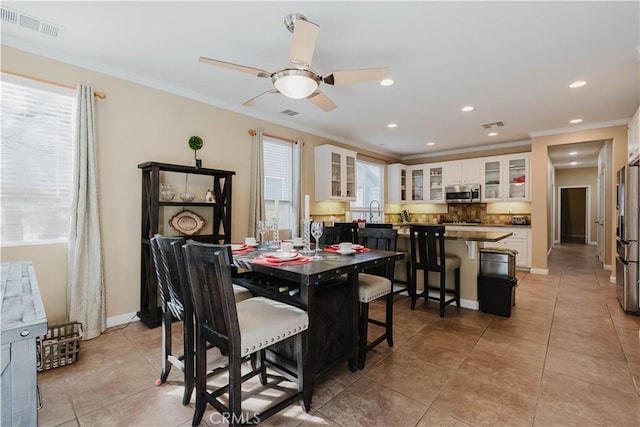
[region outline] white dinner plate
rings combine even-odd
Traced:
[[[231,250],[233,251],[237,251],[241,250],[246,249],[247,245],[243,244],[231,244]]]
[[[270,259],[272,260],[283,261],[287,261],[292,260],[298,257],[300,255],[296,252],[269,252],[264,255],[265,257]]]
[[[355,253],[357,251],[352,249],[353,250],[337,250],[338,253],[342,255],[350,255]]]

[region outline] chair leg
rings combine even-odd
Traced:
[[[416,303],[417,299],[417,294],[416,296],[417,291],[416,280],[416,273],[417,272],[412,269],[410,274],[408,290],[409,290],[409,295],[411,299],[411,310],[415,310]]]
[[[229,357],[229,409],[231,420],[231,426],[237,426],[243,420],[242,415],[242,410],[241,406],[242,398],[241,358],[232,351],[231,350]]]
[[[455,300],[458,307],[460,307],[460,268],[455,269],[455,294],[456,300]]]
[[[308,343],[308,332],[306,331],[297,335],[294,342],[296,358],[298,390],[302,393],[302,399],[301,403],[304,410],[308,413],[311,408],[311,403],[312,395],[311,391],[312,387],[311,380],[312,382],[310,364],[308,364],[305,356]]]
[[[189,313],[184,313],[184,324],[183,328],[184,332],[184,347],[183,351],[184,357],[184,389],[183,400],[182,402],[185,406],[189,404],[194,387],[195,378],[194,365],[194,349],[195,351],[194,342],[194,325],[193,316]]]
[[[439,307],[440,317],[444,317],[445,311],[446,292],[445,294],[446,286],[446,273],[441,271],[440,276],[440,282],[439,297],[440,299],[439,303]]]
[[[196,402],[193,420],[192,421],[192,426],[197,426],[201,421],[206,409],[207,401],[205,396],[207,392],[206,389],[206,366],[207,362],[206,357],[206,349],[207,345],[205,340],[200,337],[198,332],[196,332],[197,337],[196,342],[196,374],[195,378]]]
[[[260,381],[263,386],[267,386],[267,377],[265,360],[266,356],[266,350],[263,349],[258,352],[257,362],[260,370]]]
[[[166,382],[172,366],[167,357],[171,354],[172,350],[171,322],[172,318],[171,313],[167,311],[163,311],[162,316],[162,370],[159,382],[157,382],[157,386],[165,382]]]
[[[393,320],[393,298],[394,296],[392,292],[386,296],[386,323],[385,321],[386,327],[386,331],[385,333],[387,342],[389,347],[393,347],[393,326],[392,328]]]
[[[369,304],[360,302],[359,307],[360,305],[359,328],[359,340],[358,349],[359,353],[358,358],[358,369],[364,369],[365,362],[366,358],[367,348],[368,322],[368,318]]]

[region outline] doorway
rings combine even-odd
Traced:
[[[576,243],[589,244],[589,238],[588,226],[589,222],[589,187],[559,187],[559,217],[560,221],[559,232],[559,239],[561,243]]]

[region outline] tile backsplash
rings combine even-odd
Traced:
[[[448,204],[447,213],[441,214],[419,213],[409,213],[409,222],[427,223],[431,223],[435,224],[441,222],[449,223],[458,222],[479,222],[483,224],[498,224],[502,225],[511,223],[512,214],[503,213],[497,214],[493,214],[487,213],[486,204],[482,203],[478,204]],[[388,222],[396,223],[400,223],[400,214],[388,214],[384,214]],[[530,222],[530,214],[519,214],[518,212],[517,216],[526,216],[529,224]]]

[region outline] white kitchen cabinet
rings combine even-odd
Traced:
[[[425,169],[427,173],[426,178],[427,187],[428,187],[426,199],[429,203],[445,203],[444,181],[445,171],[444,164],[428,164]]]
[[[315,146],[315,201],[335,200],[342,201],[352,201],[356,200],[356,152],[330,145]]]
[[[407,173],[409,178],[410,192],[410,197],[409,201],[414,202],[426,202],[425,188],[428,184],[427,183],[426,177],[428,173],[428,168],[425,167],[425,165],[420,165],[418,166],[411,166],[407,169]]]
[[[399,163],[387,165],[388,202],[390,203],[404,203],[408,200],[407,197],[407,166]]]
[[[633,163],[640,159],[640,108],[639,108],[630,122],[628,126],[628,162]]]
[[[445,185],[476,184],[480,183],[480,159],[465,159],[467,160],[452,161],[444,163],[445,173]]]
[[[480,159],[481,175],[481,190],[483,202],[509,201],[530,201],[530,153],[518,154],[492,157]]]

